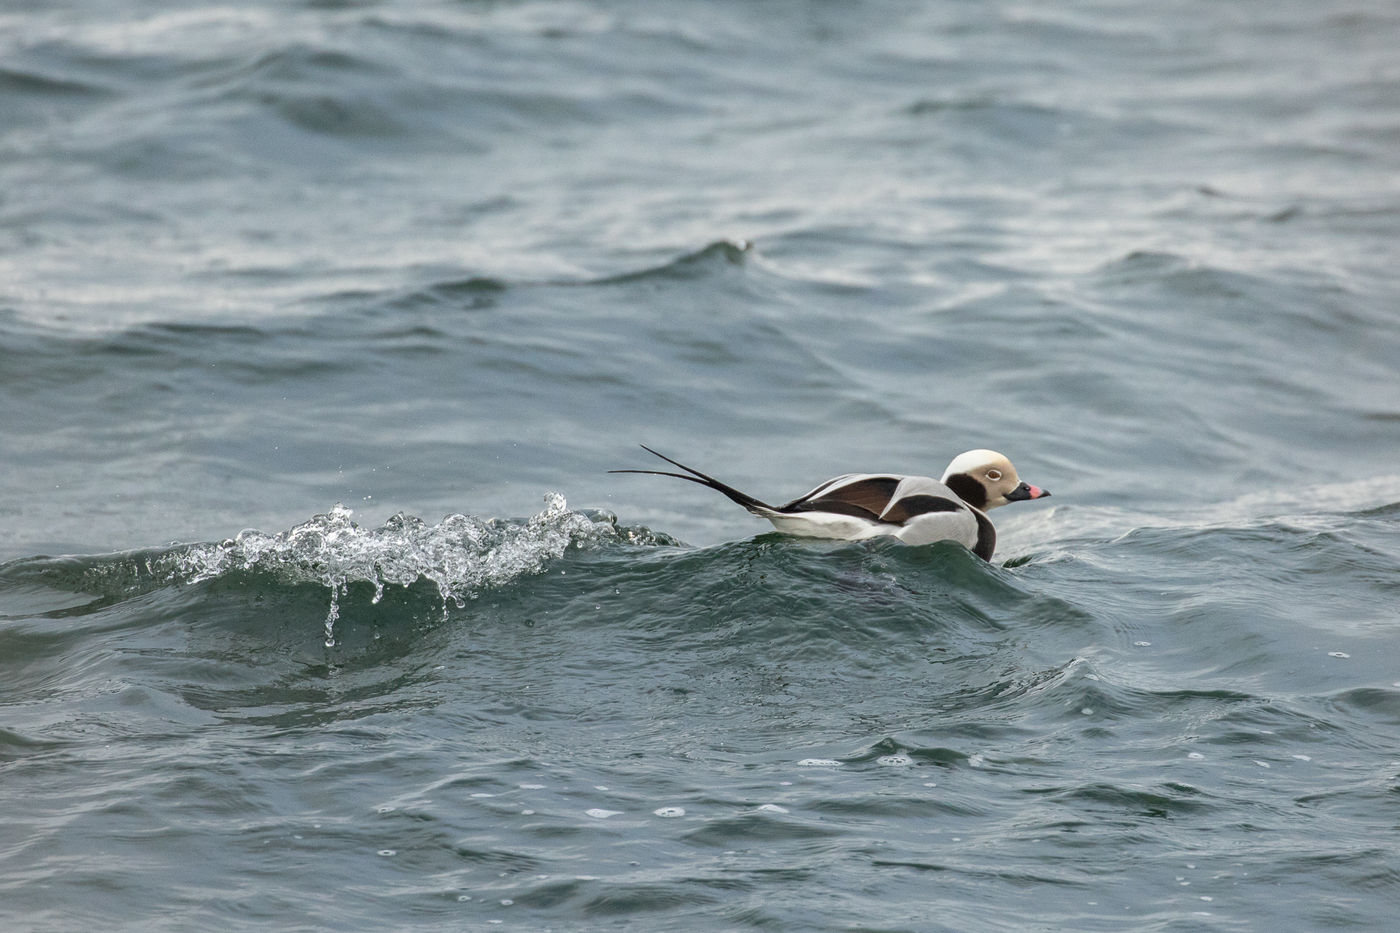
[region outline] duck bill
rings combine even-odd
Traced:
[[[1050,491],[1022,482],[1014,489],[1005,495],[1005,499],[1009,501],[1018,501],[1038,499],[1050,496]]]

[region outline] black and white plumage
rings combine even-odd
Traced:
[[[800,536],[849,540],[889,535],[914,546],[944,540],[958,541],[985,560],[990,560],[996,545],[996,532],[985,512],[1010,502],[1049,497],[1049,492],[1021,481],[1009,460],[998,452],[982,449],[968,451],[953,459],[939,481],[930,477],[893,474],[845,474],[824,482],[807,493],[780,506],[772,506],[643,445],[643,449],[681,469],[683,473],[647,470],[615,470],[611,473],[636,473],[674,477],[715,489],[752,513],[770,521],[779,531]]]

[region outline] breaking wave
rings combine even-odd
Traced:
[[[221,542],[186,545],[160,551],[135,552],[100,558],[33,558],[0,568],[0,575],[12,581],[23,577],[63,591],[95,594],[106,601],[134,596],[167,585],[190,585],[245,572],[268,574],[281,583],[318,583],[330,591],[324,638],[328,647],[335,645],[334,625],[340,616],[340,600],[352,584],[367,583],[374,587],[373,603],[379,603],[388,587],[406,588],[424,580],[436,587],[445,611],[450,603],[460,607],[483,592],[541,572],[571,549],[592,550],[613,546],[657,546],[678,544],[674,539],[641,527],[622,526],[608,511],[570,511],[562,494],[549,493],[540,512],[522,521],[451,514],[434,525],[400,511],[379,527],[365,527],[353,520],[353,509],[340,505],[275,535],[249,529]]]

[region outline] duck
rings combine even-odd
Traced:
[[[797,536],[843,540],[861,540],[888,535],[913,546],[947,540],[958,542],[988,562],[996,548],[996,532],[986,512],[1010,503],[1050,497],[1049,490],[1023,482],[1007,456],[989,449],[969,450],[954,457],[940,478],[890,473],[850,473],[831,478],[785,504],[773,506],[646,446],[641,448],[684,472],[622,468],[607,472],[654,475],[678,478],[716,490],[753,514],[769,521],[780,532]]]

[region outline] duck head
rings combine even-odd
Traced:
[[[1048,491],[1021,481],[1014,466],[1004,455],[992,450],[978,449],[965,452],[954,458],[940,480],[968,504],[985,511],[1013,502],[1049,497]]]

